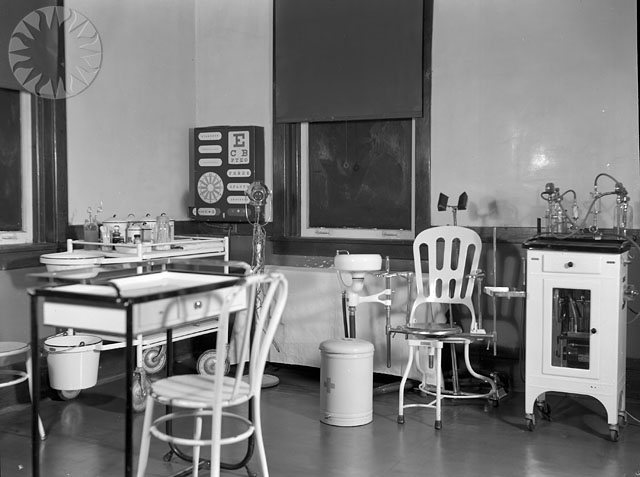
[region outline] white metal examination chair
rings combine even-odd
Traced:
[[[398,423],[404,423],[404,409],[414,407],[427,407],[436,409],[435,429],[441,429],[441,399],[446,398],[490,398],[497,393],[496,384],[492,379],[477,373],[471,366],[468,347],[474,341],[491,339],[493,335],[487,335],[481,328],[481,313],[478,320],[474,309],[473,296],[474,289],[480,291],[481,286],[476,287],[476,281],[480,281],[484,275],[478,268],[482,247],[481,238],[476,232],[468,228],[456,226],[442,226],[426,229],[414,239],[413,250],[417,294],[405,325],[390,330],[391,334],[398,333],[405,334],[409,350],[408,358],[399,389],[399,402]],[[459,387],[456,345],[464,346],[464,362],[470,375],[492,387],[488,392],[464,392]],[[405,403],[405,387],[414,363],[417,370],[422,379],[418,387],[420,391],[436,398],[429,403]],[[450,345],[452,361],[452,389],[445,389],[442,375],[441,356],[444,343]],[[466,332],[452,319],[453,305],[462,305],[469,310],[471,317],[470,331]],[[422,262],[425,257],[428,261],[428,290],[424,286]],[[448,310],[449,319],[445,316]]]
[[[225,297],[219,321],[216,344],[218,363],[223,363],[226,357],[230,327],[229,320],[231,306],[240,294],[246,293],[247,313],[238,313],[233,326],[236,367],[231,375],[225,375],[225,366],[216,366],[214,375],[189,374],[173,376],[158,380],[152,384],[148,394],[142,434],[137,476],[143,477],[146,471],[151,436],[177,446],[191,446],[193,461],[192,475],[197,477],[200,463],[200,447],[210,446],[210,476],[219,476],[221,464],[221,446],[254,438],[263,477],[269,475],[261,427],[261,409],[260,402],[263,373],[270,348],[287,300],[288,284],[283,275],[274,273],[248,276]],[[180,409],[153,419],[155,403]],[[178,433],[177,425],[171,426],[176,432],[169,432],[161,428],[168,422],[175,423],[183,420],[181,427],[192,433],[183,432],[184,437]],[[248,417],[240,412],[243,407],[228,409],[249,402]],[[203,425],[206,421],[210,426],[210,436],[203,437]],[[222,422],[235,421],[233,425],[222,434]],[[242,314],[247,319],[239,319]]]

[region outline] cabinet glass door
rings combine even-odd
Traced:
[[[555,367],[578,369],[590,369],[591,356],[591,290],[585,289],[562,288],[554,287],[552,291],[552,323],[551,330],[552,336],[551,349],[551,365]]]

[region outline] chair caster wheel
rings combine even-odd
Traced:
[[[404,419],[404,415],[398,415],[397,419],[397,423],[400,424],[404,424],[405,420]]]

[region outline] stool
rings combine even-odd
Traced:
[[[25,363],[26,371],[6,369],[0,369],[0,376],[9,376],[9,380],[5,382],[0,382],[0,388],[12,386],[27,381],[29,389],[29,395],[33,400],[32,391],[31,360],[30,348],[29,344],[21,342],[0,342],[0,359],[21,354],[26,354],[26,358]],[[46,434],[40,417],[38,417],[38,427],[41,441],[46,439]]]
[[[320,389],[321,422],[336,426],[358,426],[370,423],[373,418],[373,361],[374,347],[372,343],[360,339],[350,338],[344,338],[324,341],[320,344],[321,360]]]

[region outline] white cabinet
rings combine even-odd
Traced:
[[[622,244],[594,244],[593,248],[583,242],[572,248],[568,241],[551,247],[531,241],[527,254],[526,354],[525,409],[528,428],[532,431],[535,426],[534,407],[546,416],[551,411],[545,400],[545,392],[571,393],[591,396],[600,401],[606,410],[611,439],[618,440],[618,420],[625,417],[626,313],[625,289],[627,285],[628,253]]]

